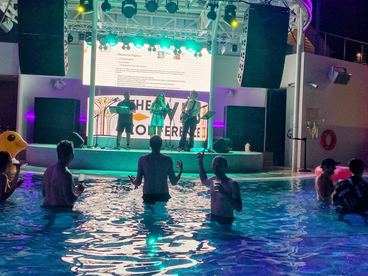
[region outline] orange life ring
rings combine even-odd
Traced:
[[[330,150],[334,149],[335,146],[337,141],[336,134],[331,130],[325,130],[322,135],[322,145],[326,150]],[[328,144],[327,142],[327,137],[330,136],[330,140]]]

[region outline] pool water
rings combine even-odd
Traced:
[[[368,270],[368,227],[359,215],[348,215],[342,220],[332,209],[317,202],[314,189],[313,179],[301,180],[264,180],[240,181],[243,209],[242,213],[236,213],[236,220],[232,228],[206,223],[206,215],[210,210],[209,192],[197,179],[190,176],[184,177],[179,186],[170,186],[171,199],[167,204],[159,203],[151,207],[142,204],[142,188],[134,190],[126,179],[106,178],[87,175],[86,189],[72,211],[64,210],[52,211],[39,208],[43,201],[41,190],[41,176],[28,173],[24,185],[14,193],[10,200],[0,206],[0,275],[208,275],[366,275]]]

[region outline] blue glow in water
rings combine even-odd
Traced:
[[[210,211],[210,199],[207,189],[191,178],[184,178],[180,185],[170,186],[171,199],[167,204],[159,203],[150,207],[142,204],[142,190],[128,189],[128,182],[89,177],[84,194],[72,210],[51,211],[40,208],[43,200],[41,193],[41,178],[37,175],[27,175],[29,184],[18,189],[9,200],[0,206],[0,275],[19,275],[23,273],[38,275],[152,275],[156,274],[181,275],[298,275],[312,274],[333,275],[365,275],[368,264],[368,244],[367,227],[362,218],[356,215],[348,215],[342,220],[330,207],[316,202],[313,180],[258,181],[240,181],[243,204],[243,211],[237,214],[232,227],[224,227],[210,223],[206,216]]]

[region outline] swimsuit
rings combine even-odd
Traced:
[[[156,194],[143,194],[143,199],[144,203],[151,204],[155,204],[157,202],[166,202],[172,197],[168,194],[170,193],[158,193]]]
[[[217,222],[222,225],[229,224],[227,225],[232,225],[233,222],[235,218],[233,217],[224,217],[212,214],[208,214],[210,215],[210,220],[216,222]]]

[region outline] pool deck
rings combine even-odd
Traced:
[[[70,165],[70,169],[86,170],[109,171],[136,172],[139,158],[143,155],[150,153],[150,149],[132,149],[128,150],[124,149],[119,150],[95,148],[76,148],[74,160]],[[206,171],[212,172],[212,159],[216,156],[221,155],[227,158],[228,162],[228,173],[260,173],[264,171],[263,165],[264,161],[264,157],[263,153],[257,152],[246,152],[232,151],[228,153],[212,153],[206,152],[203,160]],[[41,167],[46,167],[56,162],[57,158],[56,145],[32,144],[28,144],[26,151],[26,161],[30,166]],[[173,158],[174,163],[178,160],[182,160],[183,164],[183,173],[198,173],[199,169],[197,159],[197,152],[178,152],[174,150],[163,150],[160,152]]]

